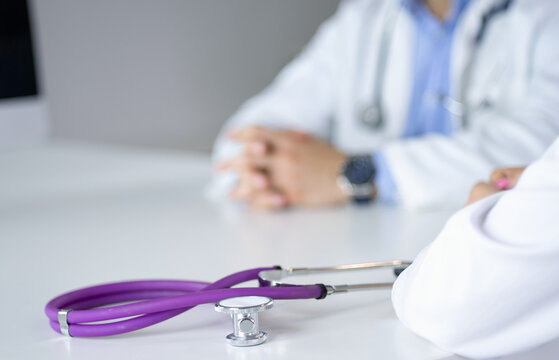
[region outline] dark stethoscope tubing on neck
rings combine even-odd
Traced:
[[[382,105],[382,91],[385,81],[388,58],[390,53],[393,38],[401,8],[406,0],[394,1],[395,5],[391,6],[383,17],[382,31],[379,46],[378,59],[374,73],[373,94],[371,102],[363,106],[359,106],[357,117],[366,128],[377,131],[383,129],[385,122],[385,117]],[[461,101],[446,95],[439,95],[438,100],[442,102],[448,111],[461,119],[461,124],[464,129],[468,126],[467,107],[464,98],[469,87],[475,61],[477,56],[477,52],[482,42],[490,21],[497,15],[507,11],[514,0],[504,0],[488,9],[481,17],[480,25],[476,34],[473,39],[473,50],[469,60],[466,65],[460,88]],[[365,43],[367,26],[362,26],[360,45]],[[382,9],[370,6],[368,10],[368,14]],[[362,52],[359,61],[364,59],[365,47],[362,47]],[[364,68],[360,65],[359,69]],[[368,18],[372,18],[369,14]]]

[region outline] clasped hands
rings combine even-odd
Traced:
[[[240,155],[218,164],[218,171],[235,170],[239,176],[239,181],[230,194],[231,198],[247,202],[250,206],[260,209],[274,210],[294,205],[298,205],[314,207],[338,204],[347,201],[348,197],[338,185],[337,180],[340,169],[345,159],[346,155],[328,143],[301,131],[289,130],[274,130],[256,126],[249,126],[231,132],[228,136],[229,140],[237,141],[242,144],[243,149]]]

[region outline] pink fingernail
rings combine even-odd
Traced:
[[[504,190],[508,188],[510,183],[509,179],[505,177],[506,178],[502,178],[496,181],[495,180],[494,186],[501,190]]]

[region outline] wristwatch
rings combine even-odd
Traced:
[[[374,182],[376,171],[371,154],[365,155],[351,155],[347,157],[341,168],[338,178],[338,183],[340,187],[347,195],[351,196],[354,202],[359,203],[368,203],[373,200],[376,194],[376,189],[374,185]]]

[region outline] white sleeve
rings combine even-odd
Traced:
[[[524,101],[514,104],[507,108],[480,112],[472,122],[481,125],[452,137],[437,135],[430,135],[420,138],[393,142],[383,149],[387,161],[398,190],[398,196],[403,206],[410,208],[427,208],[450,204],[463,204],[469,190],[474,183],[484,178],[496,167],[526,165],[537,159],[559,134],[559,43],[556,38],[559,33],[559,15],[553,13],[541,23],[535,39],[531,61],[532,68]]]
[[[342,67],[344,48],[347,44],[347,29],[355,20],[359,1],[342,1],[336,13],[321,26],[305,50],[278,75],[271,85],[258,95],[246,102],[226,123],[214,144],[213,155],[213,162],[216,163],[236,155],[240,150],[239,145],[226,139],[226,134],[233,129],[252,124],[257,124],[273,128],[286,128],[303,130],[321,138],[327,138],[329,134],[329,127],[335,104]],[[215,176],[213,190],[219,193],[221,188],[227,188],[233,179],[229,176]]]
[[[558,139],[543,158],[527,168],[514,189],[497,194],[466,207],[453,216],[433,243],[421,252],[410,267],[402,273],[395,283],[392,295],[393,305],[397,315],[408,328],[447,351],[474,358],[494,357],[529,349],[559,337],[559,283],[556,278],[559,270],[559,141]]]

